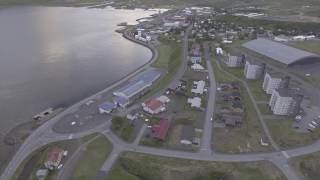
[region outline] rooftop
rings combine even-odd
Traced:
[[[253,40],[246,43],[242,44],[242,46],[247,48],[258,53],[268,57],[286,65],[291,65],[291,64],[299,62],[299,61],[314,60],[320,61],[320,56],[309,52],[294,48],[281,43],[265,39],[259,38],[260,39]]]
[[[157,139],[164,140],[166,136],[170,126],[170,124],[169,120],[165,119],[161,119],[159,123],[154,125],[153,124],[152,131],[152,137]]]

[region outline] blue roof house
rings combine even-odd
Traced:
[[[100,105],[99,106],[99,111],[101,114],[105,113],[109,114],[110,113],[116,108],[116,104],[115,104],[111,102],[106,102]]]

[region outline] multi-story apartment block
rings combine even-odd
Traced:
[[[299,112],[300,108],[300,105],[303,99],[303,95],[297,94],[297,92],[291,89],[285,88],[280,88],[273,91],[269,104],[271,111],[276,115],[295,115]]]
[[[262,87],[264,91],[268,94],[272,94],[275,89],[282,88],[287,88],[289,87],[290,77],[286,76],[282,76],[284,75],[281,73],[274,72],[268,71],[265,75]]]
[[[244,71],[244,74],[247,79],[258,79],[263,75],[265,68],[265,64],[258,61],[248,60],[250,59],[246,60]]]
[[[244,63],[245,57],[244,55],[240,56],[235,56],[228,54],[227,58],[226,63],[228,67],[241,67]]]

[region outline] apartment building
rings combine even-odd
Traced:
[[[281,73],[268,71],[265,75],[262,87],[264,91],[268,94],[272,94],[275,89],[282,88],[288,88],[289,86],[290,81],[290,77],[288,76],[283,76],[283,74]]]
[[[248,79],[258,79],[263,75],[265,68],[265,64],[258,61],[254,61],[254,60],[247,59],[245,64],[244,73],[245,77]]]
[[[226,65],[229,67],[240,67],[244,64],[245,56],[235,56],[228,54],[226,61]]]
[[[287,88],[278,88],[280,89],[275,89],[272,94],[269,104],[271,111],[276,115],[295,115],[299,112],[300,108],[300,105],[303,99],[303,95],[297,94],[298,93],[294,90]]]

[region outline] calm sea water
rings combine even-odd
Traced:
[[[62,105],[67,106],[106,87],[114,81],[123,77],[148,61],[152,55],[148,49],[124,39],[121,35],[115,32],[118,23],[125,21],[134,24],[136,19],[150,15],[156,12],[140,10],[116,10],[111,8],[101,9],[96,9],[61,7],[15,7],[0,10],[0,131],[2,135],[17,124],[30,120],[34,114],[38,113],[47,108]]]

